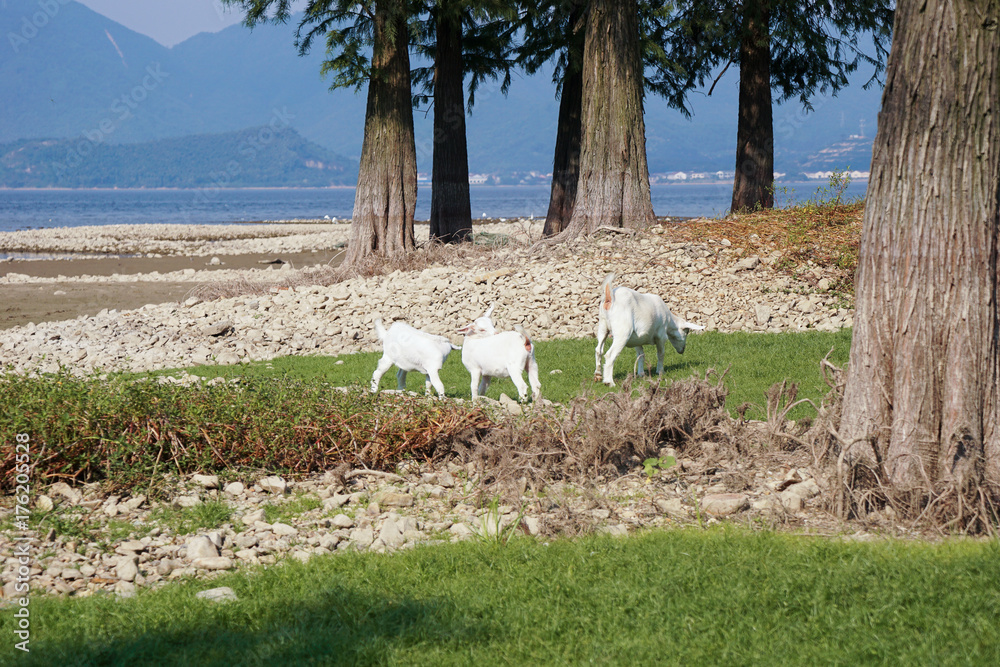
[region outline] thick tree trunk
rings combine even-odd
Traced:
[[[409,39],[403,0],[377,0],[375,10],[372,73],[369,82],[364,136],[354,208],[351,237],[344,265],[348,269],[370,255],[397,255],[414,249],[413,221],[417,190],[416,181],[416,155],[413,125],[408,47]]]
[[[740,49],[740,75],[738,129],[735,174],[731,211],[735,212],[760,208],[773,209],[773,132],[770,69],[770,13],[766,3],[743,3],[744,10]]]
[[[549,237],[560,233],[568,227],[574,207],[580,170],[582,83],[582,48],[578,49],[571,46],[567,51],[567,60],[562,82],[553,167],[550,201],[542,236]],[[577,30],[581,15],[586,7],[581,3],[578,11],[570,18],[568,30]]]
[[[898,6],[869,184],[857,278],[857,313],[840,428],[849,460],[864,461],[881,471],[891,488],[919,499],[951,489],[966,497],[977,486],[1000,494],[1000,276],[1000,32],[1000,3],[996,0],[902,0]]]
[[[434,137],[430,226],[430,237],[446,243],[470,240],[472,233],[468,159],[463,83],[464,69],[460,3],[443,3],[438,7],[434,89]]]
[[[583,67],[582,137],[577,195],[570,224],[559,238],[591,233],[601,226],[640,228],[654,223],[646,158],[643,110],[643,76],[639,42],[637,0],[591,0],[587,22]]]

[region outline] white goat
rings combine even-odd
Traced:
[[[484,315],[457,332],[466,336],[462,349],[462,361],[471,376],[471,390],[473,402],[486,392],[492,377],[510,377],[517,389],[520,402],[527,400],[528,385],[523,381],[522,372],[527,371],[534,401],[539,400],[541,387],[538,375],[538,366],[534,356],[534,346],[529,336],[520,325],[515,326],[515,331],[497,333],[490,317],[496,304],[492,304]]]
[[[393,365],[398,366],[397,377],[399,390],[405,389],[405,380],[408,371],[417,371],[425,375],[425,391],[430,396],[432,384],[439,396],[444,396],[444,386],[439,376],[439,372],[452,349],[460,349],[444,337],[427,333],[402,322],[394,322],[387,333],[380,318],[374,320],[376,334],[383,344],[383,354],[372,377],[371,384],[371,392],[376,394],[382,376]]]
[[[679,354],[684,353],[687,334],[693,330],[704,330],[704,326],[687,322],[674,316],[659,296],[638,292],[623,286],[612,289],[611,283],[614,278],[613,272],[607,276],[602,285],[595,355],[595,381],[602,378],[601,359],[608,334],[612,336],[613,342],[605,357],[603,372],[604,384],[615,386],[613,374],[615,360],[625,347],[636,348],[638,377],[644,375],[644,345],[655,344],[657,348],[657,374],[662,375],[665,345],[668,339]]]

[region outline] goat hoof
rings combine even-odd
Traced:
[[[602,382],[603,379],[601,373],[600,375],[599,373],[594,375],[593,381],[596,382]]]

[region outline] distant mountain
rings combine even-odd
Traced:
[[[169,49],[72,1],[5,0],[0,6],[0,33],[7,43],[0,50],[0,142],[44,138],[99,138],[106,144],[145,142],[180,136],[227,132],[268,124],[276,117],[288,118],[291,126],[303,137],[353,161],[360,159],[366,91],[330,90],[320,75],[323,47],[299,58],[293,45],[296,18],[287,25],[263,25],[251,31],[238,24],[214,34],[201,33]],[[506,98],[495,84],[483,86],[468,122],[470,170],[475,173],[550,172],[558,106],[550,69],[531,77],[517,76]],[[688,119],[656,97],[645,98],[648,164],[651,172],[733,170],[735,149],[738,73],[731,69],[709,98],[701,90],[691,94],[692,118]],[[875,125],[881,91],[861,89],[862,75],[837,97],[818,94],[813,100],[814,112],[804,113],[797,100],[776,106],[774,113],[776,171],[797,174],[811,155]],[[418,108],[415,119],[419,171],[430,172],[432,152],[432,112]],[[57,8],[44,20],[37,18],[41,5]],[[850,163],[853,169],[867,169],[867,165]]]
[[[0,145],[0,187],[48,187],[81,188],[98,187],[153,188],[258,187],[262,186],[317,187],[355,184],[357,176],[357,164],[304,139],[292,129],[264,126],[236,132],[166,139],[150,142],[130,144],[93,143],[78,139],[46,140],[26,140]]]

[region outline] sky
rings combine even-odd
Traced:
[[[219,0],[78,0],[82,4],[136,32],[149,36],[165,46],[172,46],[200,32],[217,32],[240,21],[243,15],[235,8],[225,8]]]

